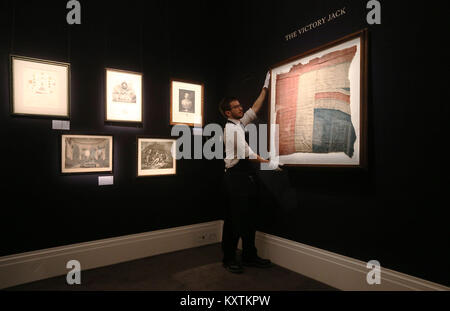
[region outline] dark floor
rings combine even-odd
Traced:
[[[28,290],[71,290],[94,291],[122,290],[127,291],[131,290],[146,291],[189,291],[300,291],[335,290],[334,288],[278,266],[264,269],[245,267],[244,274],[233,274],[227,271],[222,267],[221,260],[222,253],[219,243],[201,247],[165,254],[94,269],[81,272],[81,285],[67,285],[65,275],[18,286],[7,289],[17,291]]]

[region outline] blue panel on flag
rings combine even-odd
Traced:
[[[333,109],[325,109],[319,108],[314,110],[313,144],[313,153],[320,153],[343,152],[351,158],[354,152],[354,145],[356,138],[355,130],[352,124],[350,115],[341,111]]]

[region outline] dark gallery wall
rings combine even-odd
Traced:
[[[221,122],[216,103],[226,94],[238,96],[244,106],[249,107],[260,91],[267,70],[279,62],[365,28],[369,31],[368,124],[369,165],[367,169],[287,168],[280,174],[261,173],[266,186],[261,205],[259,230],[364,261],[376,259],[385,267],[450,286],[449,235],[443,200],[442,167],[445,159],[440,149],[445,143],[443,137],[444,111],[442,94],[446,88],[437,78],[445,68],[444,43],[440,35],[444,20],[437,13],[446,11],[437,6],[422,7],[382,1],[382,25],[368,25],[366,21],[366,1],[354,0],[324,1],[127,1],[118,6],[106,1],[82,1],[82,25],[67,26],[65,1],[3,1],[0,14],[0,110],[2,177],[1,249],[0,256],[38,249],[221,219],[223,200],[219,199],[222,161],[178,160],[178,175],[137,179],[135,158],[136,136],[170,137],[169,112],[169,79],[176,78],[199,81],[205,84],[205,123]],[[51,130],[51,120],[10,116],[9,109],[9,53],[71,63],[71,132],[114,135],[114,186],[97,187],[97,174],[64,176],[59,173],[59,131]],[[104,123],[104,67],[144,72],[144,121],[142,127],[110,125]],[[295,39],[286,41],[284,36],[345,6],[346,14]],[[261,112],[259,122],[267,122],[266,110]]]
[[[275,195],[277,204],[264,204],[260,230],[306,244],[364,261],[378,260],[382,266],[449,286],[450,234],[447,223],[443,181],[444,154],[437,147],[443,144],[444,117],[444,94],[446,74],[441,71],[449,65],[444,52],[442,32],[446,27],[440,13],[443,9],[440,3],[418,7],[382,0],[381,25],[367,25],[366,16],[369,11],[366,7],[367,1],[271,1],[269,2],[247,1],[228,5],[228,11],[235,21],[232,31],[232,62],[226,68],[227,92],[236,95],[249,107],[258,94],[267,69],[284,60],[366,28],[369,34],[368,111],[368,136],[369,162],[368,169],[288,168],[278,177],[263,175],[265,182],[272,185],[271,191]],[[344,7],[346,14],[291,40],[286,40],[284,36]],[[260,113],[259,123],[267,123],[267,110]]]
[[[217,73],[221,71],[220,27],[211,27],[221,10],[207,1],[180,2],[168,1],[128,1],[118,6],[106,1],[82,1],[82,25],[67,26],[66,21],[67,10],[64,1],[3,1],[1,11],[2,28],[0,61],[1,81],[1,107],[0,120],[3,145],[2,152],[2,196],[11,203],[2,203],[1,229],[1,255],[5,255],[44,248],[204,222],[220,219],[222,211],[217,203],[218,187],[223,165],[221,161],[181,160],[177,162],[177,175],[142,178],[136,178],[136,136],[171,138],[171,127],[169,123],[170,78],[193,80],[204,83],[205,91],[204,105],[205,123],[217,122],[218,89],[223,83],[223,78]],[[52,120],[10,116],[9,108],[9,53],[19,55],[71,63],[71,100],[70,133],[109,134],[114,135],[114,185],[99,187],[97,179],[100,174],[60,175],[60,134],[65,132],[52,130]],[[142,127],[104,124],[104,67],[143,72],[144,111]]]

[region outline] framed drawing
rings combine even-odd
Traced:
[[[204,85],[189,81],[177,80],[171,79],[170,102],[170,125],[183,124],[191,126],[203,126],[203,111]]]
[[[61,173],[83,173],[112,172],[113,167],[113,136],[87,135],[69,135],[63,134],[61,137]]]
[[[176,175],[176,139],[145,138],[137,138],[137,177],[148,176],[171,175]]]
[[[105,121],[110,122],[117,122],[140,123],[142,122],[143,99],[142,84],[142,75],[141,73],[105,68],[106,93],[105,96],[106,101],[105,114]]]
[[[11,113],[14,115],[47,117],[70,118],[70,64],[26,57],[14,55],[10,55],[11,95]]]
[[[269,116],[270,124],[278,125],[278,136],[275,130],[270,132],[270,150],[272,156],[279,155],[280,162],[288,166],[363,167],[367,166],[367,30],[363,30],[333,42],[282,62],[271,69],[271,79]]]

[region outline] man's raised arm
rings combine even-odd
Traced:
[[[254,103],[252,107],[252,110],[257,114],[258,112],[261,108],[267,94],[267,90],[269,85],[270,79],[270,71],[268,71],[266,77],[265,82],[260,94]]]

